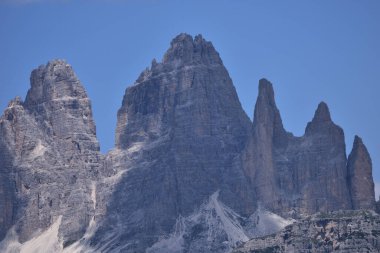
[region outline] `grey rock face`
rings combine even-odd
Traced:
[[[323,213],[317,214],[303,219],[286,227],[279,233],[265,237],[254,239],[248,242],[243,246],[233,251],[235,253],[252,253],[271,252],[275,253],[288,252],[308,252],[312,253],[333,252],[380,252],[380,219],[379,215],[373,212],[363,211],[339,211],[341,212]]]
[[[367,150],[360,137],[356,136],[355,137],[353,148],[348,158],[348,169],[349,177],[348,181],[350,189],[351,197],[352,201],[352,205],[354,209],[375,209],[374,184],[372,176],[372,164],[371,159]]]
[[[39,124],[43,126],[45,131],[59,140],[69,138],[76,140],[81,140],[80,145],[86,145],[80,148],[86,151],[99,151],[99,147],[95,135],[95,125],[93,121],[90,101],[83,87],[80,83],[72,69],[72,67],[64,61],[60,60],[48,62],[47,66],[41,66],[32,72],[31,77],[31,87],[26,97],[24,105],[35,117]]]
[[[252,140],[246,151],[251,154],[248,162],[245,166],[247,171],[250,171],[251,179],[252,180],[254,189],[257,194],[259,201],[263,202],[266,207],[272,210],[276,210],[278,201],[277,185],[276,178],[277,173],[275,161],[276,149],[286,147],[288,140],[288,135],[284,129],[282,124],[282,120],[279,111],[276,107],[273,88],[271,83],[265,79],[261,79],[259,82],[259,92],[255,107],[252,132]]]
[[[6,144],[7,140],[5,139],[9,136],[1,136],[0,141],[0,204],[0,241],[4,238],[7,232],[13,224],[13,215],[15,212],[16,207],[15,202],[16,204],[15,188],[12,182],[12,172],[13,156],[12,152]],[[13,114],[7,114],[7,115],[2,116],[8,120],[13,120]],[[2,131],[4,124],[0,119],[0,130]],[[17,101],[12,101],[9,105],[10,108],[15,103],[17,103]]]
[[[266,80],[260,80],[259,87],[259,93],[255,109],[253,125],[253,138],[251,146],[246,151],[249,155],[245,166],[252,178],[254,188],[260,202],[274,212],[286,216],[296,216],[300,214],[310,214],[320,211],[329,211],[351,208],[351,201],[348,186],[344,135],[343,130],[332,122],[328,107],[324,102],[320,103],[312,121],[308,123],[303,137],[295,137],[284,130],[280,114],[275,103],[272,84]]]
[[[307,213],[311,214],[320,211],[327,211],[351,209],[351,204],[347,181],[347,170],[346,166],[347,160],[345,150],[344,134],[342,129],[331,121],[329,110],[326,104],[322,102],[319,104],[312,121],[307,125],[305,134],[300,140],[297,147],[299,151],[291,147],[287,156],[293,160],[289,165],[296,169],[295,171],[297,188],[300,189],[301,213]]]
[[[84,233],[94,213],[93,199],[91,199],[92,186],[91,182],[96,180],[97,172],[100,165],[99,145],[95,135],[95,126],[92,118],[91,105],[86,93],[69,65],[65,61],[50,61],[46,66],[42,66],[32,72],[31,79],[31,87],[24,103],[17,99],[11,103],[0,120],[1,151],[2,163],[5,163],[6,176],[13,187],[5,186],[6,197],[11,199],[9,204],[9,199],[5,201],[6,226],[15,225],[20,241],[24,242],[32,237],[36,231],[46,229],[61,216],[60,234],[65,246],[79,239]],[[14,209],[12,215],[7,215],[10,209]]]
[[[159,235],[169,234],[173,229],[179,216],[188,216],[215,192],[220,191],[219,198],[230,207],[242,214],[251,214],[255,209],[255,198],[242,168],[241,153],[247,142],[251,127],[251,123],[242,109],[228,73],[213,46],[200,36],[194,38],[183,33],[172,41],[171,46],[161,63],[152,62],[152,67],[141,74],[134,85],[127,89],[118,116],[116,139],[117,152],[122,153],[117,157],[131,157],[123,164],[118,163],[121,169],[128,170],[123,176],[112,197],[104,225],[99,231],[95,241],[102,240],[102,233],[113,230],[124,244],[129,243],[128,250],[142,251],[146,246],[155,242]],[[116,224],[123,229],[115,231]]]

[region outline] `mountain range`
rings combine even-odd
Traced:
[[[260,238],[279,231],[316,214],[335,212],[342,210],[368,210],[375,217],[375,198],[371,158],[361,138],[356,135],[351,153],[347,156],[343,129],[333,122],[327,103],[320,102],[313,117],[307,125],[303,136],[297,137],[284,129],[280,113],[276,105],[272,82],[265,79],[259,80],[259,89],[252,122],[243,110],[229,74],[214,46],[200,35],[193,37],[187,34],[181,34],[173,39],[161,62],[153,60],[151,66],[142,72],[133,85],[127,88],[118,114],[114,148],[106,154],[100,153],[90,99],[71,66],[63,60],[53,60],[32,71],[30,79],[31,86],[24,100],[18,97],[11,101],[0,119],[0,252],[229,252],[253,238]]]

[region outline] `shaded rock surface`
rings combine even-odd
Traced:
[[[372,164],[370,156],[367,150],[360,137],[355,136],[353,148],[348,158],[348,175],[349,177],[348,182],[350,189],[352,204],[354,209],[375,209],[374,183],[372,176]]]
[[[272,84],[263,78],[259,84],[259,93],[255,108],[253,124],[253,138],[249,148],[245,150],[245,167],[253,182],[253,186],[259,201],[270,210],[286,217],[297,217],[302,214],[310,214],[320,211],[328,211],[352,208],[348,182],[347,161],[345,150],[344,134],[342,129],[333,123],[327,106],[323,101],[319,104],[312,121],[308,123],[304,135],[300,137],[296,137],[284,130],[280,114],[275,104]]]

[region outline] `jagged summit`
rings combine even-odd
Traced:
[[[216,65],[219,66],[224,65],[218,53],[215,49],[211,42],[205,40],[200,34],[194,37],[185,33],[181,33],[172,40],[169,48],[164,55],[162,62],[157,62],[157,60],[153,58],[150,68],[146,68],[139,76],[136,81],[135,84],[141,83],[153,76],[167,72],[180,69],[185,66],[190,67],[194,67],[202,65],[212,67]]]
[[[222,62],[217,52],[213,46],[211,42],[205,40],[202,35],[198,35],[194,38],[188,34],[182,33],[173,39],[170,47],[163,57],[162,64],[169,64],[175,67],[179,67],[184,65],[193,64],[221,64]]]
[[[25,99],[25,104],[28,108],[32,108],[42,103],[56,99],[68,98],[72,97],[77,98],[87,98],[87,95],[82,85],[81,85],[72,68],[65,60],[51,60],[46,65],[42,65],[31,72],[30,81],[31,87]]]
[[[366,146],[365,148],[362,138],[357,135],[354,136],[353,150],[365,149],[366,151]]]
[[[4,175],[0,176],[0,210],[0,220],[6,219],[6,222],[0,221],[0,240],[5,234],[6,226],[13,225],[17,233],[17,238],[22,244],[32,238],[36,232],[46,230],[58,220],[60,241],[65,245],[81,238],[84,233],[95,210],[91,193],[92,181],[99,172],[100,162],[99,146],[95,132],[95,125],[92,118],[91,104],[83,87],[69,64],[62,60],[53,60],[32,71],[30,81],[31,86],[23,103],[20,98],[13,99],[0,120],[0,167]],[[52,250],[37,250],[27,249],[31,252],[57,252]],[[0,252],[9,252],[13,250],[5,250],[0,246]],[[12,212],[3,215],[4,211],[8,212]]]
[[[263,136],[263,134],[267,135],[271,142],[274,135],[275,136],[282,141],[286,136],[286,132],[283,126],[281,116],[276,104],[275,99],[273,87],[272,83],[266,79],[262,77],[259,81],[258,95],[255,106],[254,112],[253,125],[257,136]]]
[[[315,122],[329,122],[331,121],[331,117],[330,112],[328,106],[325,102],[324,103],[323,101],[319,103],[316,111],[312,121]]]
[[[8,107],[12,107],[18,105],[22,105],[23,102],[21,97],[17,96],[11,100],[8,104]]]
[[[335,124],[332,120],[328,106],[325,102],[320,102],[315,112],[313,119],[309,122],[308,123],[305,130],[305,135],[308,135],[316,133],[320,133],[325,132],[325,133],[330,132],[330,134],[337,133],[338,135],[338,132],[344,137],[343,129],[339,126]]]
[[[220,200],[241,214],[251,214],[255,209],[254,191],[249,191],[248,181],[244,174],[239,156],[249,139],[252,125],[241,106],[231,79],[212,45],[199,36],[194,39],[190,35],[182,34],[174,39],[162,63],[153,62],[153,69],[136,85],[127,88],[118,116],[116,136],[116,145],[120,153],[130,158],[130,153],[137,149],[141,154],[140,163],[145,164],[143,168],[131,171],[120,185],[122,193],[128,190],[129,194],[111,201],[116,210],[122,209],[129,214],[136,212],[141,206],[145,206],[145,225],[139,225],[141,233],[133,233],[139,248],[142,244],[142,240],[153,240],[159,231],[169,232],[175,225],[175,216],[187,217],[214,192],[220,191]],[[112,227],[117,225],[111,222],[106,225]],[[126,216],[122,221],[131,223]],[[140,165],[128,165],[129,169]],[[189,252],[201,252],[196,249]],[[135,250],[140,253],[146,250]],[[122,234],[131,233],[126,230]],[[141,151],[138,147],[145,147]]]
[[[260,117],[262,117],[262,114],[272,114],[267,117],[265,117],[265,120],[274,120],[273,117],[275,117],[279,116],[278,110],[275,102],[273,86],[268,80],[264,78],[259,80],[258,95],[256,102],[254,114],[254,123],[256,120],[258,124],[261,120]]]
[[[42,65],[32,71],[30,79],[30,88],[23,104],[24,108],[33,114],[46,133],[50,135],[83,140],[83,135],[87,137],[91,137],[91,145],[97,143],[96,136],[96,129],[92,114],[92,108],[91,103],[83,86],[77,77],[71,66],[64,60],[59,59],[50,61],[46,65]],[[95,150],[99,149],[99,144],[90,148]]]
[[[372,161],[368,151],[361,138],[356,135],[354,141],[352,150],[348,158],[348,165],[349,183],[352,201],[353,209],[374,209],[375,205],[374,185],[372,175]]]
[[[357,135],[355,135],[352,149],[351,153],[354,154],[354,153],[362,155],[364,159],[364,157],[368,157],[369,158],[369,162],[371,162],[371,159],[369,157],[369,153],[362,139],[362,138]]]
[[[259,80],[259,98],[265,99],[269,105],[270,104],[271,106],[275,106],[274,92],[272,83],[266,79],[264,78],[263,78]]]

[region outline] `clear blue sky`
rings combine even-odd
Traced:
[[[353,136],[357,134],[362,137],[370,152],[373,160],[375,180],[380,180],[380,1],[374,0],[269,1],[229,0],[202,1],[158,0],[100,0],[96,1],[72,0],[0,0],[0,108],[2,112],[10,99],[18,95],[24,98],[29,86],[29,77],[31,70],[51,59],[58,58],[66,59],[73,67],[86,89],[92,101],[98,136],[103,153],[113,148],[117,109],[120,107],[125,88],[132,84],[144,68],[150,65],[152,58],[160,60],[168,47],[171,39],[179,33],[184,32],[194,35],[201,33],[206,39],[211,41],[219,52],[234,82],[244,109],[251,118],[257,94],[258,79],[265,77],[273,82],[277,101],[286,129],[297,135],[302,135],[307,122],[311,119],[318,103],[323,100],[328,103],[334,121],[345,129],[348,153],[352,146]]]

